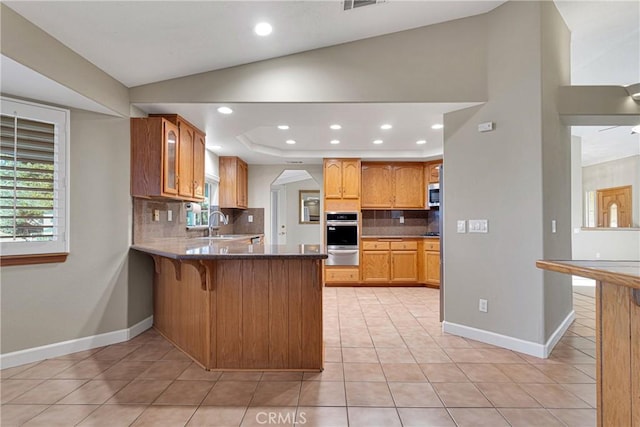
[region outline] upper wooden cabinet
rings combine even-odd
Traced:
[[[248,166],[242,159],[235,157],[221,156],[219,160],[220,175],[219,194],[220,208],[235,208],[246,209],[248,206]]]
[[[425,195],[424,172],[423,163],[362,163],[362,193],[361,208],[366,209],[389,209],[393,208],[412,209],[425,209]]]
[[[425,164],[425,168],[427,183],[438,183],[440,179],[440,168],[442,164],[443,163],[430,163],[426,165]]]
[[[342,210],[357,211],[360,207],[360,188],[361,164],[359,159],[324,159],[324,165],[323,176],[324,186],[325,210],[329,211],[336,210]]]
[[[325,199],[358,199],[360,196],[360,160],[356,159],[324,159],[324,177]]]
[[[153,197],[168,198],[182,200],[199,201],[203,200],[204,176],[204,145],[205,135],[178,115],[152,115],[147,118],[131,118],[131,196],[148,198]]]

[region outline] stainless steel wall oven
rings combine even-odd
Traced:
[[[328,258],[325,265],[348,265],[355,266],[359,265],[359,248],[358,244],[359,238],[359,224],[357,212],[326,212],[326,229],[325,240],[327,248]]]

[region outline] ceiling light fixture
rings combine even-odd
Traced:
[[[379,140],[374,140],[373,143],[374,144],[378,145],[383,143],[383,140],[377,139]]]
[[[416,141],[416,144],[421,145],[423,145],[427,143],[427,141],[425,140],[420,140]]]
[[[337,124],[334,124],[330,125],[330,127],[332,130],[339,130],[341,129],[341,125]]]
[[[625,89],[629,95],[631,97],[636,101],[640,101],[640,83],[636,83],[631,85],[625,86]]]
[[[392,127],[392,125],[390,124],[384,124],[380,126],[380,129],[385,130],[391,129]]]
[[[289,128],[289,126],[287,125],[278,125],[277,128],[281,130],[288,130]]]
[[[271,25],[266,22],[262,22],[255,25],[254,30],[255,33],[260,36],[266,36],[272,33],[273,29]]]
[[[338,140],[334,140],[336,139],[330,141],[330,143],[334,145],[336,145],[340,143],[340,141]]]
[[[219,113],[227,115],[233,113],[233,111],[231,108],[224,106],[220,107],[217,110]]]
[[[291,139],[287,140],[286,139],[286,143],[290,145],[292,145],[296,144],[296,141]]]
[[[435,130],[443,129],[444,127],[444,125],[442,124],[435,124],[430,127]]]

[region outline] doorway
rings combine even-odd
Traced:
[[[597,205],[598,227],[619,228],[628,228],[632,226],[631,215],[631,208],[632,186],[626,186],[602,189],[597,190]]]
[[[321,201],[321,188],[317,181],[305,170],[284,170],[271,184],[270,210],[271,214],[270,229],[273,242],[279,245],[291,244],[295,245],[304,244],[316,244],[320,242],[322,237],[319,214],[322,210]]]

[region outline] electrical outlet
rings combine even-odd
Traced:
[[[171,222],[173,218],[172,211],[173,210],[168,210],[167,213],[167,221],[170,222]]]
[[[158,209],[154,209],[156,210],[153,210],[153,221],[155,222],[159,222],[160,220],[160,211]]]
[[[405,223],[405,219],[404,216],[400,216],[399,218],[399,222],[400,224],[404,224]]]
[[[479,311],[482,312],[488,312],[488,301],[485,299],[479,299]]]
[[[251,223],[252,223],[254,218],[253,219],[253,215],[248,215],[248,222]]]

